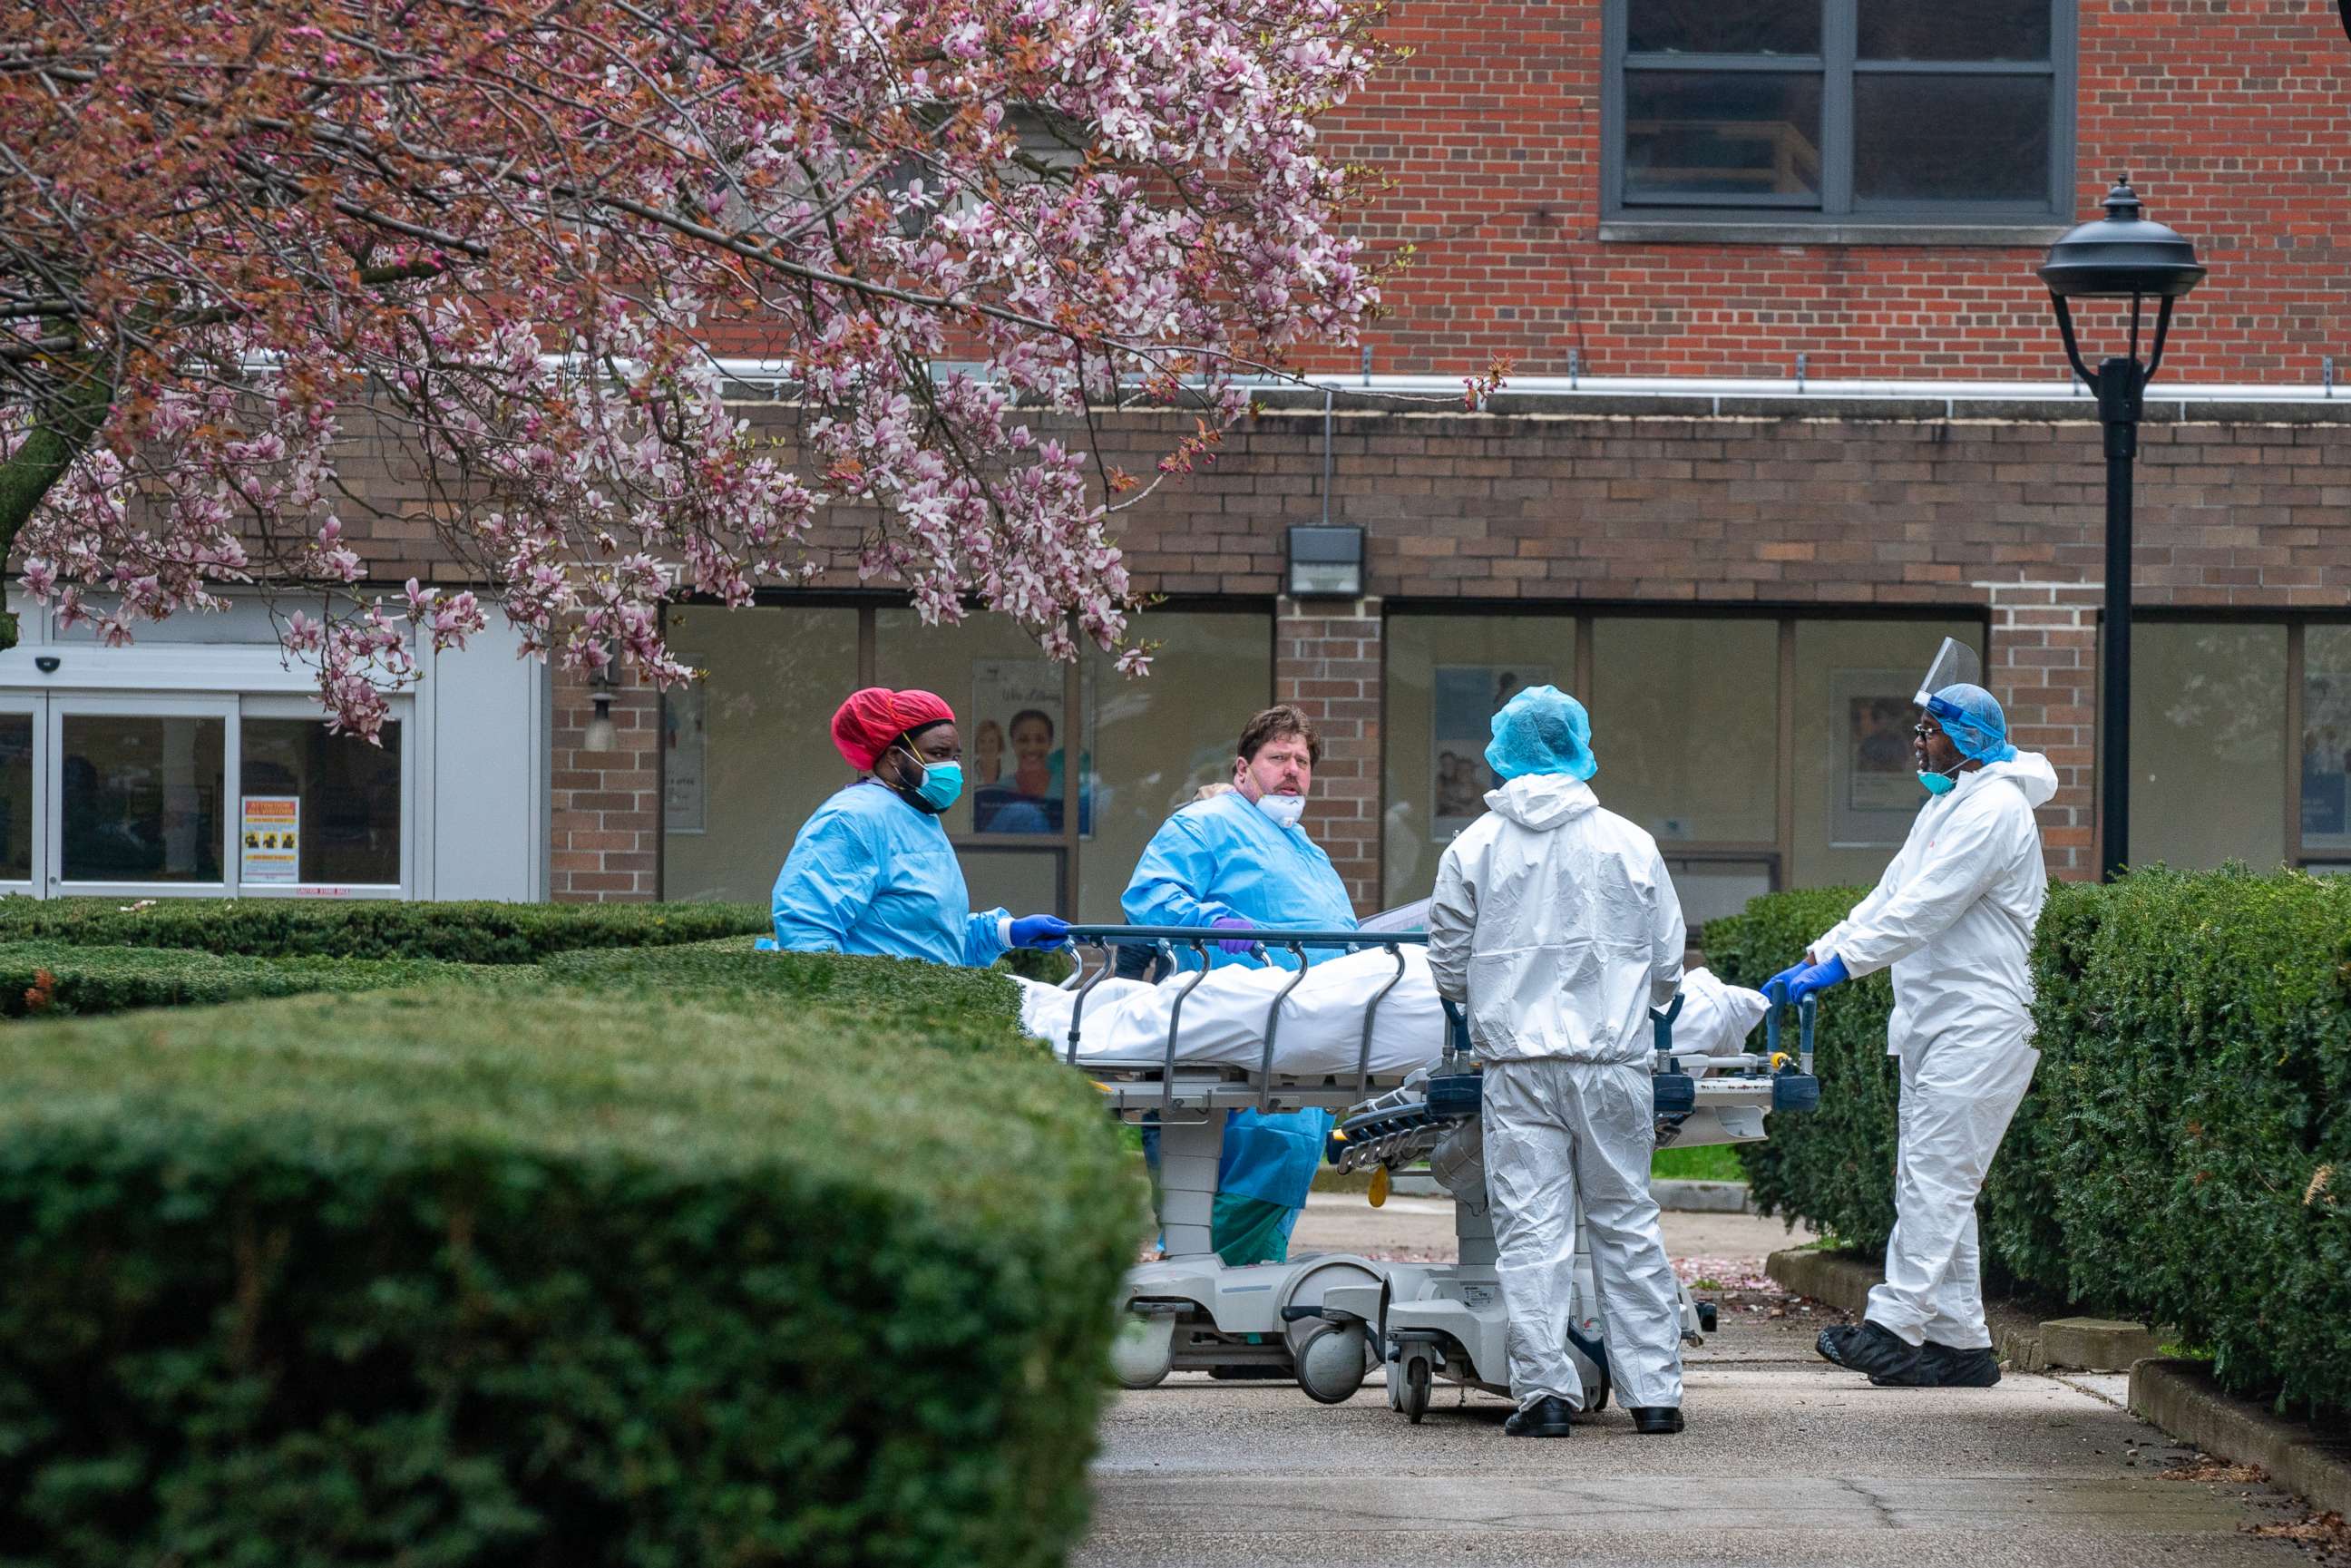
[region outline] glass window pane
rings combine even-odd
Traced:
[[[1202,785],[1228,779],[1240,730],[1271,699],[1272,624],[1270,615],[1152,611],[1138,623],[1141,634],[1159,644],[1149,677],[1135,681],[1117,675],[1108,656],[1090,652],[1086,664],[1096,694],[1092,752],[1095,769],[1090,832],[1080,852],[1080,915],[1087,922],[1115,923],[1123,919],[1119,901],[1146,843],[1172,811],[1191,800]],[[1322,841],[1314,804],[1310,802],[1304,828]],[[1336,767],[1355,766],[1327,756],[1318,777],[1326,780]]]
[[[1823,0],[1627,0],[1627,50],[1633,53],[1774,54],[1818,55],[1822,49]]]
[[[2139,622],[2132,630],[2129,862],[2201,871],[2236,858],[2259,872],[2273,869],[2283,857],[2285,630],[2283,626]]]
[[[2050,58],[2052,0],[1859,0],[1857,54],[1862,60],[2043,61]]]
[[[2306,854],[2351,852],[2351,624],[2311,625],[2304,631],[2302,751],[2302,847]]]
[[[29,714],[0,714],[0,879],[24,881],[32,878],[32,840],[37,827],[33,805],[34,720]]]
[[[1951,636],[1984,653],[1981,623],[1964,621],[1803,621],[1796,625],[1793,852],[1789,885],[1802,887],[1874,883],[1904,840],[1927,794],[1917,782],[1907,731],[1917,716],[1912,701],[1921,675],[1944,638]]]
[[[1874,75],[1864,72],[1855,76],[1855,195],[1856,202],[1990,202],[2043,204],[2048,201],[2052,82],[2048,77]]]
[[[1744,196],[1790,198],[1792,204],[1817,204],[1821,187],[1821,86],[1818,73],[1662,71],[1625,71],[1625,196],[1626,200],[1667,201],[1698,197]]]
[[[68,882],[222,883],[225,720],[210,717],[67,715],[62,720],[61,794],[62,863],[58,873]]]
[[[1495,782],[1483,761],[1492,713],[1520,685],[1548,684],[1573,690],[1576,620],[1572,616],[1450,616],[1399,614],[1386,624],[1384,810],[1383,824],[1384,908],[1429,896],[1444,845],[1485,810],[1482,795]]]
[[[1712,920],[1742,913],[1750,900],[1773,892],[1770,862],[1697,861],[1668,859],[1666,863],[1683,912],[1688,946],[1701,948],[1705,924]]]
[[[388,721],[382,727],[381,748],[353,736],[330,734],[322,720],[307,718],[245,719],[240,728],[243,797],[290,797],[299,803],[294,821],[298,881],[303,885],[393,885],[401,882],[401,724]],[[248,837],[259,831],[246,825]]]
[[[1593,638],[1595,670],[1589,696],[1599,772],[1593,781],[1601,803],[1652,832],[1670,854],[1675,841],[1773,844],[1777,832],[1777,626],[1769,619],[1625,618],[1598,619]]]
[[[831,744],[829,724],[839,705],[857,687],[857,611],[841,608],[686,606],[669,611],[665,631],[679,657],[706,674],[694,686],[674,688],[664,698],[664,783],[663,890],[665,899],[766,902],[799,828],[823,800],[854,777]]]

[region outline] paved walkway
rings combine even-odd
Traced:
[[[1828,1316],[1761,1292],[1726,1301],[1719,1332],[1687,1359],[1688,1432],[1676,1438],[1638,1438],[1620,1410],[1604,1410],[1562,1442],[1505,1438],[1505,1401],[1444,1389],[1420,1427],[1389,1411],[1376,1378],[1345,1406],[1316,1406],[1293,1387],[1235,1385],[1188,1375],[1118,1400],[1102,1423],[1095,1533],[1077,1562],[1101,1568],[1241,1565],[1620,1564],[1639,1568],[1830,1564],[1842,1568],[2011,1564],[2280,1568],[2314,1560],[2288,1542],[2252,1533],[2300,1517],[2281,1496],[2258,1484],[2166,1478],[2194,1457],[2117,1406],[2119,1379],[2068,1381],[2015,1374],[1990,1391],[1879,1390],[1816,1359],[1810,1342]],[[1351,1198],[1319,1199],[1300,1228],[1300,1246],[1449,1257],[1450,1206],[1394,1199],[1384,1212]],[[1759,1263],[1785,1237],[1776,1220],[1668,1215],[1675,1255]]]

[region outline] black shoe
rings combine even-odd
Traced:
[[[1856,1329],[1823,1331],[1816,1342],[1816,1350],[1823,1357],[1841,1366],[1870,1376],[1873,1380],[1889,1384],[1907,1383],[1923,1355],[1919,1347],[1912,1346],[1874,1322],[1865,1322]]]
[[[1996,1385],[2001,1378],[1997,1359],[1989,1348],[1959,1349],[1929,1341],[1924,1346],[1915,1368],[1900,1377],[1872,1376],[1872,1382],[1880,1385],[1987,1388]]]
[[[1514,1437],[1570,1437],[1572,1410],[1564,1399],[1558,1396],[1544,1396],[1515,1413],[1504,1424],[1504,1434]]]
[[[1634,1407],[1629,1410],[1636,1433],[1643,1435],[1669,1435],[1681,1433],[1686,1427],[1681,1408],[1677,1407]]]

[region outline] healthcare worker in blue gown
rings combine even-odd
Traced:
[[[971,912],[966,883],[940,818],[961,796],[961,739],[950,707],[934,693],[876,688],[857,691],[837,711],[831,728],[837,749],[863,776],[829,799],[802,826],[773,888],[771,904],[773,936],[759,942],[760,948],[904,957],[947,965],[987,967],[1010,947],[1050,948],[1063,944],[1068,925],[1049,914],[1015,918],[1002,909]]]
[[[1121,902],[1127,920],[1140,925],[1351,931],[1358,925],[1345,891],[1326,853],[1307,835],[1301,821],[1321,747],[1303,713],[1285,705],[1259,713],[1244,728],[1235,759],[1231,790],[1182,807],[1147,844]],[[1285,1260],[1290,1231],[1303,1207],[1334,1119],[1326,1110],[1312,1109],[1270,1116],[1249,1110],[1232,1113],[1226,1130],[1210,1238],[1221,1259],[1231,1265]],[[1210,964],[1271,962],[1292,967],[1298,960],[1277,948],[1259,959],[1245,938],[1212,944]],[[1305,948],[1309,964],[1338,956],[1344,948]]]

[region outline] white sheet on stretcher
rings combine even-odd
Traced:
[[[1315,964],[1281,1005],[1272,1071],[1293,1077],[1356,1072],[1365,1009],[1396,973],[1396,959],[1384,950],[1373,949]],[[1179,1063],[1232,1065],[1256,1071],[1263,1061],[1269,1010],[1295,971],[1231,965],[1213,970],[1184,997],[1176,1059]],[[1081,1064],[1145,1066],[1165,1061],[1170,1017],[1192,976],[1181,973],[1159,984],[1111,978],[1096,984],[1084,1004],[1078,1056]],[[1433,1063],[1444,1047],[1445,1023],[1423,949],[1405,947],[1403,976],[1379,1004],[1370,1045],[1369,1064],[1373,1075],[1391,1078]],[[1734,1054],[1764,1009],[1761,995],[1724,985],[1702,967],[1685,977],[1685,1007],[1674,1034],[1687,1071],[1701,1076],[1708,1056]],[[1076,992],[1019,979],[1023,1029],[1064,1054]]]

